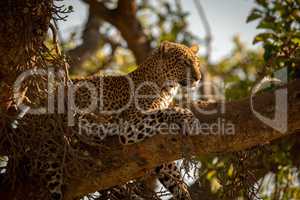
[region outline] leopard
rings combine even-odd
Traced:
[[[138,66],[136,70],[126,75],[110,76],[95,76],[71,79],[71,84],[69,84],[67,89],[72,98],[68,98],[69,109],[73,112],[73,115],[80,115],[91,114],[104,119],[104,124],[119,123],[122,119],[135,126],[129,126],[120,133],[109,132],[107,136],[113,136],[117,134],[122,145],[132,145],[160,133],[155,127],[164,122],[179,124],[181,128],[185,120],[193,120],[193,116],[192,112],[184,108],[170,106],[178,88],[195,86],[201,78],[200,67],[200,62],[196,54],[198,50],[197,46],[188,47],[182,44],[172,42],[164,41]],[[180,179],[180,172],[176,164],[175,162],[163,164],[155,168],[151,173],[156,176],[161,183],[172,194],[174,199],[190,199],[186,184]],[[51,160],[46,165],[52,167],[46,168],[47,183],[51,196],[51,200],[63,200],[63,180],[62,182],[63,173],[61,167]]]

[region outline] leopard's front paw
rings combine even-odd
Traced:
[[[181,134],[185,136],[191,135],[197,131],[197,127],[199,123],[199,121],[193,114],[191,115],[184,116],[186,117],[180,122]]]

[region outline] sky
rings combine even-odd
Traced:
[[[242,41],[246,43],[249,47],[253,47],[252,42],[254,37],[258,32],[256,29],[256,23],[246,23],[247,16],[255,5],[253,0],[200,0],[204,11],[208,19],[211,29],[213,39],[212,44],[212,60],[215,61],[223,57],[228,54],[232,48],[232,40],[235,35],[239,35]],[[193,0],[183,0],[187,3],[183,4],[184,9],[191,12],[190,16],[188,20],[190,29],[194,34],[204,37],[205,33],[203,27],[196,9],[194,3],[193,5]]]
[[[255,5],[253,0],[199,0],[201,3],[210,24],[213,38],[212,45],[212,50],[211,61],[215,62],[229,54],[233,46],[232,40],[235,35],[239,35],[241,39],[247,46],[256,48],[252,44],[253,37],[259,32],[255,29],[256,23],[247,24],[246,19],[250,11]],[[81,31],[80,27],[83,26],[87,18],[88,7],[85,4],[78,0],[65,0],[64,3],[68,5],[72,5],[74,9],[74,12],[70,14],[67,21],[58,23],[64,39],[73,31]],[[203,26],[194,4],[193,0],[182,0],[183,9],[191,13],[188,18],[189,28],[193,33],[201,38],[204,38],[205,34]]]

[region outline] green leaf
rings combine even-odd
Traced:
[[[268,1],[266,0],[256,0],[256,2],[260,5],[264,7],[268,7]]]
[[[221,184],[219,182],[217,178],[213,178],[211,181],[211,190],[214,194],[215,193],[221,188]]]
[[[268,39],[274,39],[276,36],[274,34],[270,33],[263,33],[256,35],[253,41],[253,44],[257,44],[255,43],[266,41]]]
[[[300,38],[294,38],[292,39],[291,39],[293,43],[298,44],[296,45],[300,46]]]
[[[247,18],[246,22],[248,23],[262,17],[261,12],[261,11],[257,9],[253,9],[250,14]]]
[[[277,28],[275,23],[273,22],[268,22],[264,20],[262,21],[261,21],[257,27],[257,28],[264,29],[276,30],[276,28]]]
[[[232,177],[233,176],[234,168],[232,164],[231,164],[229,168],[227,173],[229,177]]]
[[[216,172],[215,170],[210,170],[212,171],[208,172],[206,176],[207,180],[213,180],[211,179],[215,176]]]

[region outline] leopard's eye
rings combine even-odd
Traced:
[[[186,68],[187,67],[192,68],[193,66],[192,62],[189,60],[185,60],[187,59],[183,60],[183,62]]]
[[[190,64],[190,62],[188,60],[184,59],[182,60],[182,64],[186,65],[184,66],[189,66]]]

